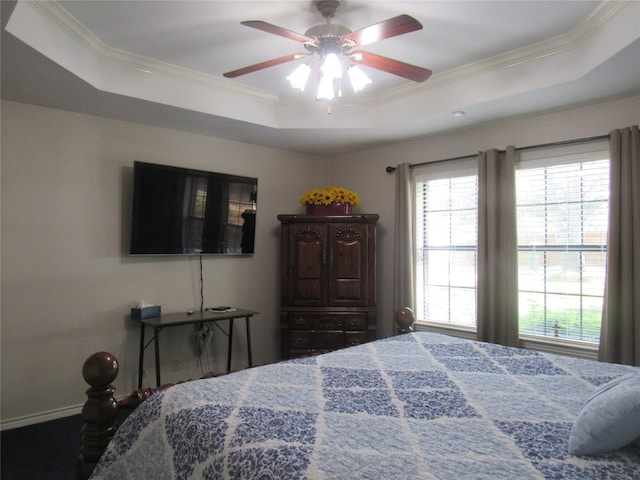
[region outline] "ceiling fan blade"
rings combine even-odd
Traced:
[[[229,78],[233,78],[260,70],[278,65],[304,57],[307,54],[301,53],[297,53],[295,54],[291,54],[280,57],[256,64],[232,71],[223,74],[224,77]]]
[[[421,23],[411,16],[404,14],[381,22],[341,36],[341,41],[350,40],[354,42],[356,46],[361,46],[369,44],[388,38],[419,30],[423,28]]]
[[[269,33],[281,36],[291,40],[297,41],[303,43],[311,43],[315,44],[317,42],[314,38],[289,30],[283,28],[263,21],[244,21],[240,24],[247,26]]]
[[[432,73],[431,70],[402,62],[397,60],[363,51],[356,51],[348,56],[353,62],[359,64],[403,77],[416,82],[422,82],[428,79]]]

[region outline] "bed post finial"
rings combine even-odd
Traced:
[[[415,320],[415,316],[413,311],[408,307],[402,307],[397,310],[394,318],[397,325],[397,334],[401,334],[408,333],[413,331],[413,324]]]
[[[107,447],[117,428],[116,418],[117,412],[117,402],[114,396],[115,389],[111,384],[116,378],[119,368],[117,359],[111,354],[107,352],[98,352],[90,356],[85,362],[82,370],[83,378],[91,386],[86,392],[88,398],[82,410],[84,425],[82,429],[81,450],[77,463],[76,476],[78,480],[87,479],[91,474],[95,466]]]

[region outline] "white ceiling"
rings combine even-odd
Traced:
[[[292,53],[306,52],[300,43],[239,24],[244,20],[260,20],[300,33],[324,21],[312,1],[97,1],[2,2],[2,98],[149,124],[291,150],[324,155],[333,155],[479,124],[640,93],[640,2],[560,1],[344,1],[333,22],[356,30],[405,13],[421,22],[424,29],[361,47],[365,50],[433,70],[432,77],[418,84],[397,76],[363,67],[374,83],[354,96],[345,89],[343,98],[333,103],[330,116],[325,103],[316,102],[313,92],[292,90],[284,78],[297,66],[295,61],[233,79],[223,78],[222,73]],[[465,118],[451,116],[458,109],[466,112]]]

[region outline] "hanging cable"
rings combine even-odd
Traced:
[[[204,310],[204,300],[203,279],[203,268],[202,253],[199,257],[200,277],[200,311],[203,312]]]

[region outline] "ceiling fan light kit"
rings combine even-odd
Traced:
[[[320,79],[316,97],[317,100],[332,100],[335,96],[335,91],[333,83],[333,79],[328,78],[323,76]]]
[[[371,81],[357,65],[350,65],[347,70],[348,75],[355,93],[356,93],[364,89],[367,85],[372,83]]]
[[[289,81],[292,88],[301,89],[299,90],[304,91],[309,76],[311,71],[310,67],[307,63],[303,63],[296,68],[286,79]]]
[[[246,21],[241,23],[246,26],[277,35],[302,43],[308,53],[291,54],[225,73],[224,77],[233,78],[298,59],[307,58],[286,78],[290,83],[291,87],[304,91],[312,71],[315,71],[318,81],[317,100],[331,100],[337,96],[341,96],[341,79],[346,69],[354,93],[361,91],[372,82],[357,64],[400,76],[416,82],[423,82],[432,74],[430,70],[396,60],[362,51],[351,52],[353,48],[422,29],[421,23],[408,15],[400,15],[379,23],[352,32],[348,27],[330,23],[340,6],[340,1],[322,0],[315,3],[318,10],[325,19],[327,23],[310,27],[303,35],[262,21]]]

